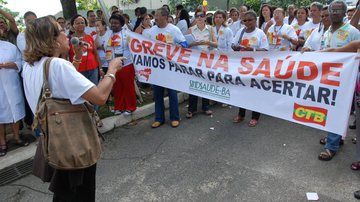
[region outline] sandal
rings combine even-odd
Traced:
[[[325,149],[323,152],[322,151],[318,157],[319,160],[324,161],[329,161],[335,156],[336,152],[328,149]]]
[[[258,120],[254,119],[251,119],[248,125],[250,127],[254,127],[258,124]]]
[[[18,141],[17,142],[16,140],[15,145],[22,147],[28,146],[29,144],[29,142],[21,140]]]
[[[194,113],[190,112],[189,111],[186,115],[186,118],[189,119],[193,117],[194,115]]]
[[[204,111],[205,115],[208,115],[209,116],[213,114],[214,113],[210,110],[206,110]]]
[[[237,117],[233,118],[233,123],[239,123],[243,121],[244,119],[244,117],[239,116],[235,116]]]
[[[360,162],[353,162],[351,165],[351,169],[354,170],[360,170]]]
[[[324,137],[320,139],[319,143],[323,145],[325,145],[327,141],[327,137]],[[344,145],[344,141],[345,140],[341,139],[339,145]]]
[[[2,157],[6,155],[7,153],[7,146],[5,145],[0,145],[0,157]]]

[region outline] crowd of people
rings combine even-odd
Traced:
[[[354,9],[348,9],[344,1],[336,0],[327,6],[314,2],[307,6],[297,8],[293,5],[289,5],[286,10],[266,4],[262,5],[258,14],[246,5],[226,11],[218,9],[215,13],[207,12],[202,5],[196,9],[193,16],[181,5],[176,5],[175,17],[171,16],[170,8],[166,5],[150,13],[143,7],[136,8],[134,20],[114,5],[111,9],[111,18],[107,21],[101,10],[87,12],[87,16],[76,15],[68,21],[61,17],[57,18],[50,16],[39,18],[31,11],[25,13],[24,18],[26,29],[20,34],[14,17],[0,8],[0,46],[1,53],[0,58],[0,112],[0,157],[7,154],[7,142],[5,132],[5,124],[11,124],[16,144],[20,146],[27,146],[29,143],[21,139],[19,131],[21,121],[27,116],[31,120],[35,113],[42,82],[42,65],[47,57],[60,57],[50,64],[55,67],[50,72],[50,84],[53,88],[54,96],[70,99],[74,104],[87,100],[96,105],[101,105],[108,101],[114,100],[114,114],[130,115],[136,110],[135,71],[127,39],[128,32],[135,32],[148,38],[193,49],[228,52],[247,51],[353,51],[359,49],[360,34],[359,29],[360,10],[359,1]],[[177,91],[152,84],[155,107],[155,120],[150,127],[157,128],[165,123],[164,91],[166,90],[169,97],[170,125],[175,128],[180,125],[180,118]],[[72,190],[65,190],[60,186],[66,182],[58,179],[67,173],[56,172],[56,179],[60,182],[52,182],[51,189],[55,192],[54,199],[61,201],[70,198],[83,197],[90,201],[95,200],[95,167],[84,169],[82,174],[88,175],[93,180],[70,186],[84,186],[74,194]],[[328,133],[327,137],[321,139],[320,143],[325,144],[324,151],[318,156],[319,160],[328,161],[333,158],[343,141],[340,134]],[[198,110],[198,97],[189,94],[187,118],[192,119]],[[202,102],[201,111],[207,115],[213,115],[209,100],[201,97]],[[248,126],[255,127],[259,121],[261,112],[253,111]],[[232,121],[238,123],[244,121],[246,109],[240,107],[238,113]],[[358,144],[357,161],[350,166],[354,170],[360,170],[360,144]],[[195,39],[188,43],[185,35],[190,35]],[[356,192],[355,197],[360,198],[360,192]],[[27,120],[26,125],[31,125],[31,121]],[[39,136],[38,130],[35,136]]]

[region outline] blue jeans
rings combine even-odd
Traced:
[[[330,149],[328,150],[335,151],[335,152],[339,149],[340,143],[340,139],[341,141],[342,136],[339,135],[334,133],[329,132],[327,135],[327,140],[325,145],[325,149]]]
[[[99,69],[97,68],[95,69],[82,72],[80,72],[81,74],[89,80],[96,85],[98,85],[99,81]],[[99,106],[95,105],[94,104],[94,108],[98,113],[99,111]]]
[[[161,122],[161,123],[165,122],[165,115],[164,96],[164,92],[165,88],[160,86],[153,85],[153,93],[155,104],[155,121]],[[170,120],[173,121],[177,121],[180,119],[178,105],[178,103],[177,90],[167,89],[169,98],[169,102]]]

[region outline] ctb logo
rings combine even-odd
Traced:
[[[326,125],[326,122],[328,110],[322,108],[305,106],[294,103],[294,106],[293,119],[302,122],[307,123],[311,123],[318,124],[324,126]]]

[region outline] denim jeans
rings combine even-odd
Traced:
[[[99,81],[99,69],[97,68],[95,69],[82,72],[80,72],[81,74],[89,80],[96,85],[98,85]],[[94,108],[98,113],[99,111],[99,106],[95,105],[94,104]]]
[[[192,113],[196,112],[197,111],[198,97],[199,96],[196,96],[189,94],[189,102],[188,100],[189,106],[188,111]],[[209,110],[209,100],[205,98],[202,98],[202,110],[205,111]]]
[[[327,140],[325,145],[325,149],[328,149],[336,152],[339,148],[341,138],[343,137],[339,135],[334,133],[329,132],[327,135]]]
[[[164,92],[165,88],[160,86],[153,85],[153,93],[155,104],[155,121],[161,122],[161,123],[165,122],[165,110],[164,101]],[[177,90],[167,89],[169,98],[169,102],[170,120],[173,121],[177,121],[180,119],[179,112],[178,103]]]

